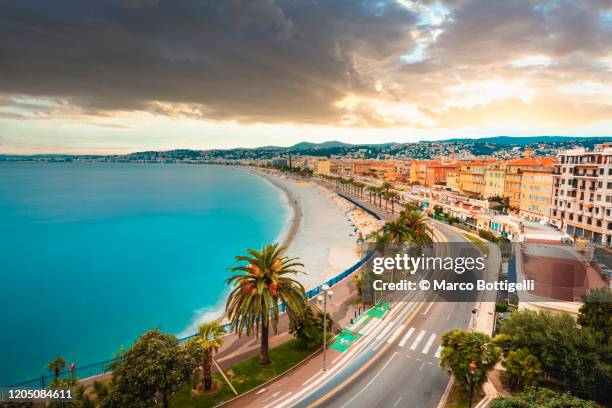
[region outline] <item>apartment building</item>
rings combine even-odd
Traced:
[[[314,172],[316,174],[331,174],[331,162],[332,161],[323,159],[324,160],[318,160],[315,165]]]
[[[547,171],[547,169],[551,169],[555,162],[555,159],[548,157],[533,157],[532,152],[527,151],[524,158],[511,161],[502,166],[505,170],[504,191],[503,196],[508,198],[510,207],[518,209],[520,208],[522,189],[522,176],[525,171]]]
[[[446,185],[447,189],[448,189],[455,192],[460,192],[461,190],[461,186],[459,177],[459,173],[457,169],[453,170],[450,170],[447,174]]]
[[[591,151],[581,148],[568,150],[561,152],[553,174],[553,189],[552,218],[557,227],[571,236],[586,238],[594,242],[610,246],[612,242],[612,143],[598,145]]]
[[[461,164],[459,172],[459,183],[461,187],[461,192],[470,197],[483,197],[485,190],[485,171],[488,165],[492,164],[494,162],[486,161],[477,160]]]
[[[553,191],[553,168],[538,170],[526,170],[522,172],[522,180],[520,204],[520,208],[519,215],[533,221],[543,221],[550,222],[551,218],[551,207]]]
[[[499,197],[503,197],[504,192],[505,174],[505,170],[501,168],[497,167],[498,168],[489,168],[485,169],[485,174],[484,179],[485,183],[484,194],[484,198]]]
[[[353,174],[357,176],[368,176],[382,178],[387,174],[394,173],[395,163],[393,160],[353,160]]]
[[[431,162],[426,166],[425,175],[425,185],[429,186],[444,185],[447,181],[448,173],[455,171],[459,168],[459,164],[449,163],[435,162]]]

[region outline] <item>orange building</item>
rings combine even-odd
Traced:
[[[392,160],[380,160],[369,159],[365,160],[355,160],[353,163],[353,169],[354,175],[361,176],[368,176],[382,178],[386,175],[394,173],[395,166],[395,162]]]
[[[542,171],[546,172],[554,167],[555,159],[550,157],[533,157],[531,152],[527,151],[524,158],[518,159],[507,163],[503,166],[505,170],[504,191],[504,197],[508,197],[510,206],[517,209],[520,207],[521,197],[523,190],[522,173],[525,171],[531,171],[533,172]]]

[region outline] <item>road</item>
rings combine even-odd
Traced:
[[[340,408],[349,407],[437,407],[449,382],[449,375],[437,365],[441,349],[440,343],[442,334],[454,328],[468,328],[475,303],[423,302],[416,293],[414,298],[407,298],[402,302],[396,302],[388,317],[375,328],[363,330],[365,339],[344,356],[339,357],[339,362],[326,373],[306,382],[302,389],[279,400],[270,402],[270,407],[307,407],[311,406]],[[436,222],[435,228],[442,233],[449,242],[466,242],[465,237],[443,224]]]
[[[441,336],[452,328],[470,328],[475,302],[458,303],[441,301],[425,302],[423,293],[412,292],[405,295],[402,301],[397,301],[378,318],[365,318],[350,327],[349,331],[357,338],[342,350],[329,350],[328,371],[320,371],[320,361],[316,358],[306,363],[300,368],[259,390],[238,400],[229,406],[245,406],[269,408],[300,407],[364,408],[377,407],[437,407],[449,383],[449,376],[438,364],[441,347]],[[429,221],[447,242],[468,242],[461,233],[437,221]],[[437,250],[444,252],[444,256],[452,256],[453,246],[440,245]],[[392,214],[383,214],[388,218],[393,218]]]

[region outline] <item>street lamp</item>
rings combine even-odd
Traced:
[[[323,305],[323,366],[322,370],[326,372],[326,345],[327,323],[327,299],[333,297],[333,292],[328,285],[324,284],[321,289],[322,289],[323,294],[317,297],[318,302]]]

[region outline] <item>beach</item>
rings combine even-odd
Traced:
[[[361,210],[355,209],[354,205],[321,185],[307,179],[295,178],[278,173],[258,169],[252,171],[265,178],[285,193],[294,213],[291,223],[278,239],[286,249],[285,254],[290,257],[297,257],[304,264],[303,271],[297,278],[307,290],[317,286],[347,269],[360,260],[357,245],[359,233],[366,234],[375,229],[378,224],[373,217]]]

